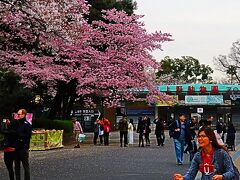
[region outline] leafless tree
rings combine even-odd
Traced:
[[[219,71],[225,72],[228,77],[230,78],[230,82],[233,83],[240,83],[240,40],[236,40],[238,41],[232,43],[232,46],[228,55],[219,55],[219,56],[214,58],[214,61],[215,65]]]

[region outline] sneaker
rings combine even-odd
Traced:
[[[81,148],[79,147],[81,146],[78,145],[74,146],[74,148]]]
[[[183,163],[181,162],[176,163],[179,165],[183,165]]]

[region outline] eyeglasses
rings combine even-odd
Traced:
[[[19,116],[24,114],[17,114]]]
[[[202,139],[208,137],[205,135],[198,135],[197,138],[200,139],[201,138]]]

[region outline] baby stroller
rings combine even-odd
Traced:
[[[232,151],[235,151],[235,135],[236,131],[232,123],[229,123],[228,127],[227,132],[226,144],[228,149]]]

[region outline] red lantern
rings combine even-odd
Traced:
[[[176,92],[180,93],[181,91],[182,93],[182,86],[176,86]]]
[[[200,92],[202,93],[206,93],[206,87],[204,86],[200,86]]]
[[[211,88],[211,92],[214,93],[218,93],[218,86],[212,86]]]
[[[195,90],[194,86],[188,86],[188,93],[193,93]]]

